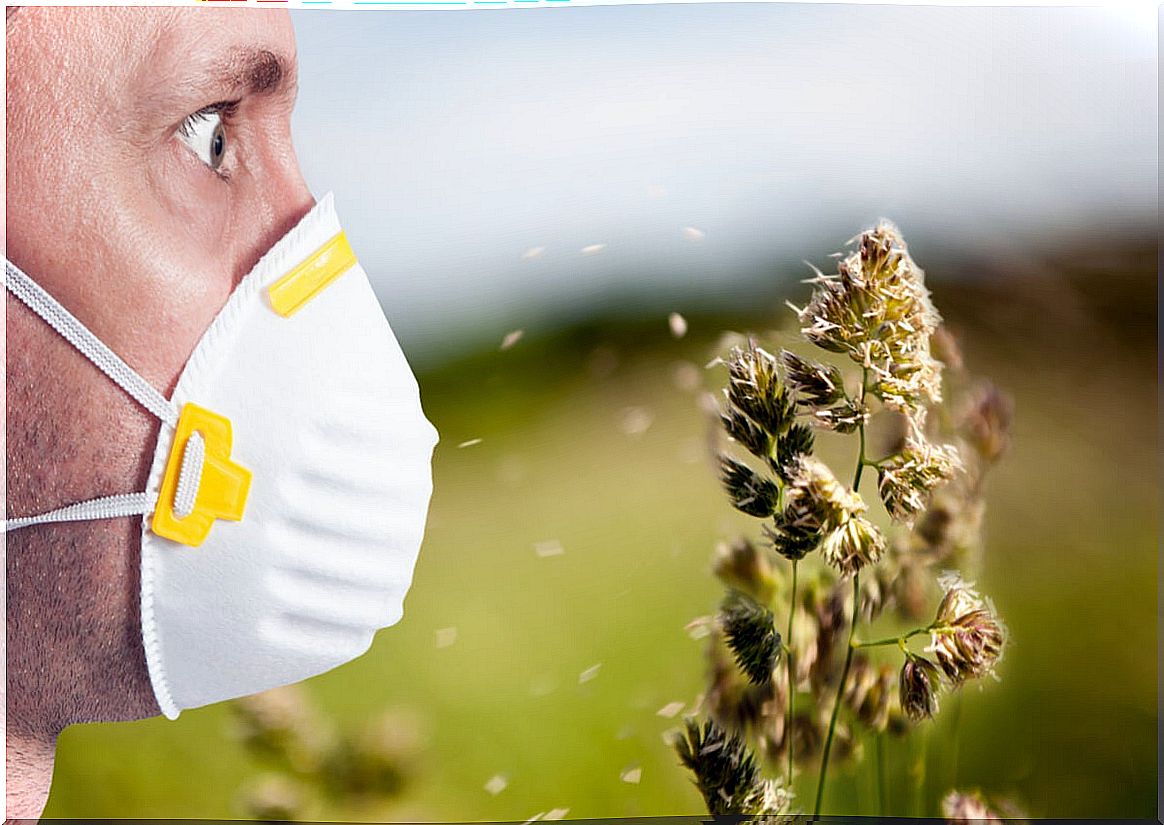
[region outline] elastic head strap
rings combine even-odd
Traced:
[[[178,414],[173,405],[39,285],[6,258],[4,288],[41,318],[79,352],[154,416],[173,427],[178,422]],[[154,497],[146,492],[113,495],[75,503],[41,514],[4,520],[4,533],[40,524],[115,518],[147,514],[154,508]]]
[[[178,414],[174,406],[151,385],[129,366],[74,316],[34,281],[6,258],[5,265],[5,288],[46,322],[77,350],[142,406],[162,421],[172,426],[177,423]]]
[[[4,520],[4,533],[35,525],[42,524],[115,518],[129,516],[144,515],[153,509],[153,497],[147,492],[114,495],[75,503],[38,515]]]

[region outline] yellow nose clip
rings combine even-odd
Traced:
[[[232,435],[230,421],[221,415],[188,402],[182,408],[176,428],[151,526],[155,534],[189,546],[199,546],[206,538],[216,518],[237,521],[242,518],[252,478],[251,472],[231,459]],[[199,437],[202,441],[200,472],[192,479],[197,486],[189,512],[179,512],[177,498],[184,467],[191,455],[191,439]]]
[[[343,231],[335,235],[298,265],[268,288],[268,297],[275,312],[284,317],[289,317],[297,311],[356,263],[356,257]]]

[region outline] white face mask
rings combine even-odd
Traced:
[[[141,619],[144,648],[155,697],[165,715],[299,681],[356,658],[367,649],[376,630],[399,621],[422,538],[431,491],[431,457],[438,435],[421,410],[417,383],[339,226],[329,194],[262,258],[236,289],[203,335],[181,375],[171,399],[166,400],[18,268],[6,261],[5,286],[162,422],[147,490],[74,504],[49,513],[5,521],[5,531],[42,523],[143,515],[141,547]]]

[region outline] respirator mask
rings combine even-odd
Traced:
[[[27,275],[6,260],[5,287],[162,423],[146,490],[75,503],[47,513],[5,520],[5,532],[38,524],[142,515],[140,594],[141,630],[148,670],[157,703],[165,715],[299,681],[356,658],[368,649],[375,631],[399,621],[423,535],[432,484],[431,460],[438,434],[422,413],[417,383],[338,222],[329,194],[266,254],[238,286],[202,336],[167,400]]]

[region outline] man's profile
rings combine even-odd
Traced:
[[[303,679],[362,654],[376,629],[398,621],[421,537],[431,484],[428,466],[436,434],[421,412],[415,383],[327,197],[316,203],[300,173],[289,130],[296,85],[295,42],[288,14],[272,11],[26,8],[10,18],[7,42],[7,514],[7,807],[9,817],[37,817],[48,795],[56,737],[70,724],[164,715]]]

